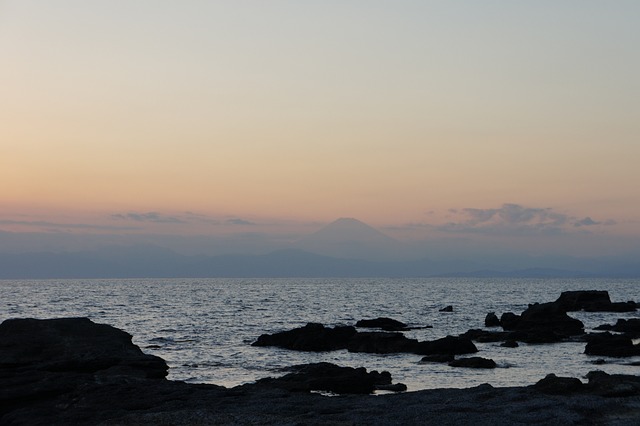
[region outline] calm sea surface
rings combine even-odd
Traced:
[[[390,371],[395,382],[403,382],[412,390],[447,387],[472,387],[486,382],[496,386],[514,386],[532,384],[549,373],[582,378],[589,371],[599,369],[611,373],[640,374],[640,367],[625,365],[640,358],[610,359],[603,365],[593,365],[594,357],[583,355],[585,343],[567,343],[544,345],[521,344],[518,348],[501,348],[498,343],[477,344],[480,356],[494,359],[500,368],[492,370],[461,369],[439,364],[420,364],[420,356],[409,354],[378,355],[346,352],[309,353],[249,346],[260,334],[286,330],[314,321],[329,325],[354,325],[358,319],[386,316],[417,326],[432,325],[430,329],[416,330],[405,333],[408,337],[426,340],[462,333],[472,328],[483,328],[485,315],[492,311],[521,313],[529,303],[554,301],[564,290],[608,290],[612,301],[640,300],[640,280],[574,279],[381,279],[192,279],[0,281],[0,320],[11,318],[45,318],[82,316],[123,329],[133,335],[133,341],[146,352],[164,358],[170,366],[169,379],[233,386],[265,377],[281,375],[280,368],[297,364],[325,361],[348,366]],[[591,313],[579,312],[570,314],[583,321],[587,330],[604,323],[614,323],[617,318],[640,318],[640,313]],[[438,311],[450,304],[455,309],[450,314]]]

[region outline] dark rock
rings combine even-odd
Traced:
[[[453,312],[453,306],[449,305],[439,310],[441,312]]]
[[[606,324],[598,326],[594,329],[598,330],[608,330],[617,332],[626,333],[631,337],[635,337],[640,336],[640,319],[636,318],[631,319],[618,319],[615,325],[610,325]]]
[[[132,343],[132,335],[108,325],[94,323],[87,318],[62,318],[48,320],[28,319],[10,319],[0,323],[0,368],[11,368],[16,370],[25,368],[42,371],[55,372],[93,373],[106,371],[110,374],[116,374],[146,378],[165,378],[169,368],[161,358],[143,353],[140,348]]]
[[[585,354],[591,355],[617,357],[627,357],[640,355],[640,344],[634,345],[632,339],[626,336],[616,335],[606,332],[607,333],[592,334],[587,337],[588,342],[585,348]]]
[[[348,342],[347,348],[349,352],[384,353],[410,353],[415,352],[418,344],[418,340],[406,338],[402,333],[372,332],[360,332],[353,335]]]
[[[455,356],[452,354],[436,354],[434,355],[428,355],[423,357],[420,362],[427,363],[448,363],[454,360]]]
[[[485,326],[488,327],[497,327],[501,325],[500,319],[497,316],[494,312],[491,312],[486,315],[485,320]]]
[[[295,392],[323,391],[341,394],[369,394],[374,392],[377,388],[394,389],[391,385],[391,375],[387,372],[379,373],[375,371],[368,373],[365,368],[359,368],[343,367],[323,362],[296,366],[286,369],[293,372],[279,378],[269,378],[258,380],[256,385],[281,388]],[[402,387],[395,385],[398,389]]]
[[[448,366],[457,367],[474,368],[485,369],[489,369],[496,368],[496,363],[491,359],[480,357],[470,357],[466,358],[462,358],[449,362]]]
[[[503,341],[507,339],[511,336],[511,332],[506,332],[490,331],[478,329],[471,329],[464,333],[459,336],[478,342],[483,343],[487,343]]]
[[[507,340],[500,345],[501,347],[514,348],[519,347],[519,344],[514,340]]]
[[[506,312],[501,315],[500,320],[500,326],[505,330],[514,330],[520,319],[520,316],[515,314],[511,312]]]
[[[384,317],[380,317],[375,319],[365,319],[361,320],[356,323],[356,327],[363,328],[379,328],[386,331],[404,331],[409,329],[407,324],[390,318]]]
[[[407,386],[405,384],[401,383],[395,383],[397,384],[376,385],[376,390],[384,391],[399,392],[404,392],[407,390]]]
[[[559,377],[554,374],[549,374],[532,386],[537,390],[545,394],[564,395],[580,392],[585,390],[585,386],[579,379],[567,377]]]
[[[560,305],[561,308],[567,312],[584,310],[591,312],[628,312],[636,310],[637,305],[634,301],[612,303],[609,295],[607,291],[602,291],[590,290],[586,291],[568,291],[562,292],[560,297],[556,300],[556,304]]]
[[[328,351],[342,349],[346,349],[351,339],[357,332],[354,327],[348,326],[340,326],[333,328],[324,327],[322,324],[313,323],[309,323],[303,327],[298,328],[273,334],[263,334],[251,346],[274,346],[293,350],[304,351]]]
[[[415,353],[422,355],[443,354],[451,354],[456,355],[474,353],[478,351],[476,347],[470,339],[462,337],[448,336],[443,338],[431,341],[419,342],[417,345]]]
[[[584,323],[567,315],[566,310],[560,305],[554,302],[550,303],[546,303],[530,305],[521,315],[519,320],[516,325],[516,330],[544,330],[551,331],[563,337],[584,334]]]
[[[592,371],[587,374],[588,383],[587,386],[592,393],[607,397],[624,397],[640,395],[640,377],[638,376],[623,375],[615,374],[611,375],[601,371]]]

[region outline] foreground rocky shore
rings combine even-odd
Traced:
[[[19,319],[7,320],[0,324],[0,425],[7,425],[216,425],[223,424],[324,425],[469,424],[492,425],[535,424],[587,424],[640,425],[640,377],[592,372],[584,379],[547,376],[533,386],[500,388],[484,385],[467,389],[442,389],[378,395],[368,395],[375,390],[402,391],[402,384],[394,384],[388,373],[341,367],[325,363],[294,366],[281,377],[260,380],[256,383],[228,389],[213,385],[191,384],[166,380],[167,365],[161,358],[145,354],[131,342],[131,335],[108,325],[97,324],[85,318],[62,318],[49,320]],[[500,339],[532,339],[553,340],[573,335],[577,325],[559,314],[566,310],[555,305],[535,305],[517,318],[502,318],[510,335],[499,334]],[[389,344],[378,342],[384,335],[358,334],[353,330],[346,330],[346,343],[337,346],[361,350],[367,348],[388,350]],[[431,354],[436,346],[433,342],[406,342],[394,334],[404,350],[419,354]],[[284,338],[282,346],[316,341],[298,332],[278,335]],[[312,326],[303,332],[327,334],[330,345],[334,345],[333,335],[319,326]],[[631,324],[627,322],[610,326],[612,331],[623,333]],[[553,313],[563,326],[549,326]],[[260,344],[281,344],[263,336]],[[636,348],[625,344],[625,353],[635,353]],[[332,392],[338,396],[327,396],[314,391]],[[631,306],[619,304],[614,309],[626,309]],[[391,331],[404,327],[391,323]],[[614,346],[605,339],[604,347]],[[449,348],[460,348],[457,342]],[[545,319],[540,326],[539,316]]]

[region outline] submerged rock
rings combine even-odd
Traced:
[[[449,305],[439,310],[441,312],[453,312],[453,306],[451,305]]]
[[[452,354],[435,354],[433,355],[428,355],[423,357],[420,362],[425,363],[447,363],[453,361],[456,357]]]

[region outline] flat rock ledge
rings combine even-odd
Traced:
[[[640,377],[620,376],[597,372],[589,373],[586,384],[577,379],[548,376],[537,385],[524,387],[495,388],[487,384],[467,389],[440,389],[381,395],[348,394],[331,397],[298,389],[292,390],[263,382],[229,389],[214,385],[191,384],[166,380],[167,364],[160,358],[145,354],[131,342],[131,335],[107,325],[96,324],[85,318],[66,318],[49,320],[8,320],[0,324],[0,425],[7,425],[235,425],[456,425],[460,424],[493,425],[540,424],[551,425],[636,425],[640,423]],[[336,371],[332,365],[295,366],[289,374],[303,374],[293,381],[296,388],[311,376],[303,375],[305,369],[319,371],[321,380],[326,371]],[[388,383],[390,379],[384,373],[370,373],[373,382]],[[364,369],[351,369],[348,374],[365,374]]]

